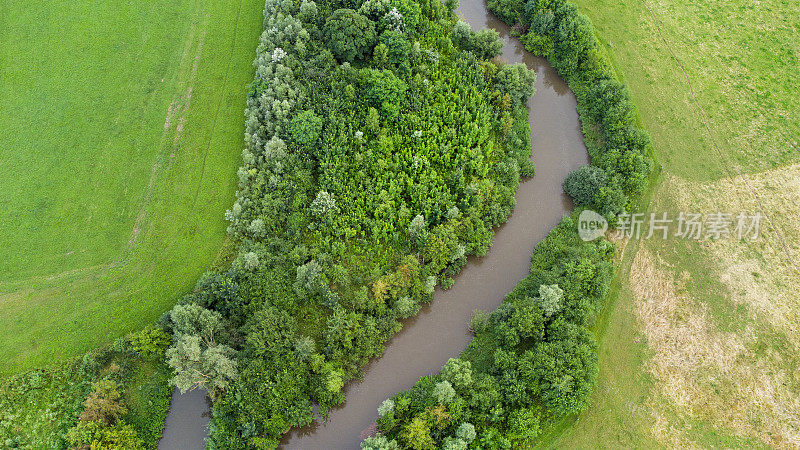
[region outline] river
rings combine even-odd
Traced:
[[[437,372],[448,359],[458,355],[469,343],[472,337],[466,328],[475,309],[493,310],[528,272],[533,249],[573,206],[568,196],[563,193],[561,185],[568,172],[588,163],[588,156],[582,136],[574,95],[546,60],[532,56],[517,39],[509,36],[509,28],[487,10],[485,0],[462,0],[456,13],[475,30],[492,28],[498,31],[505,42],[500,59],[509,63],[523,62],[537,73],[536,92],[528,102],[536,176],[520,184],[516,196],[516,207],[509,221],[497,230],[491,248],[483,258],[471,258],[458,276],[453,287],[445,291],[437,289],[432,302],[424,307],[419,315],[404,322],[404,328],[388,342],[384,354],[367,365],[362,379],[350,382],[345,386],[346,404],[331,411],[328,421],[293,430],[283,438],[281,449],[357,449],[362,438],[373,426],[379,404],[396,393],[411,388],[421,376]],[[167,441],[167,437],[177,436],[170,427],[179,422],[171,418],[179,405],[174,403],[167,420],[167,431],[158,449],[201,448],[203,440]],[[193,413],[199,417],[202,411]]]

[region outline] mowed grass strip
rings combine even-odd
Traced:
[[[92,3],[12,0],[0,6],[0,266],[0,374],[12,373],[77,355],[158,318],[222,255],[226,236],[223,214],[233,201],[243,133],[243,112],[247,84],[252,78],[252,61],[262,21],[260,0],[210,1],[171,0],[139,3],[108,0]]]
[[[708,0],[700,2],[682,2],[674,0],[576,0],[581,12],[590,17],[601,38],[614,56],[618,67],[632,91],[642,119],[652,135],[659,160],[669,172],[684,178],[701,181],[731,177],[734,165],[744,172],[758,172],[800,160],[800,98],[796,93],[796,86],[800,85],[800,5],[788,0],[768,0],[757,2],[742,0]]]

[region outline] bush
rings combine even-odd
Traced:
[[[435,385],[433,391],[432,395],[440,405],[445,405],[451,402],[455,397],[456,393],[452,386],[450,382],[446,381],[441,381]]]
[[[96,422],[106,425],[112,425],[122,416],[127,413],[127,409],[122,402],[122,396],[119,391],[119,386],[116,382],[109,380],[102,380],[93,384],[92,391],[84,403],[84,410],[79,419],[84,422]]]
[[[535,71],[527,69],[525,64],[518,63],[518,64],[503,65],[497,73],[495,81],[497,87],[501,93],[508,94],[516,106],[527,104],[528,99],[534,92],[534,85],[536,78]]]
[[[379,43],[386,46],[388,62],[397,65],[407,61],[411,53],[411,44],[402,32],[387,30],[380,35]]]
[[[523,9],[524,0],[488,0],[488,8],[493,12],[504,22],[510,24],[516,23]]]
[[[138,437],[135,430],[130,426],[120,421],[112,426],[107,426],[99,422],[80,422],[67,433],[66,439],[71,448],[82,449],[89,449],[87,448],[102,450],[106,449],[125,450],[138,450],[144,448],[143,442]]]
[[[563,185],[565,192],[572,197],[577,206],[591,206],[595,205],[595,200],[600,190],[608,185],[608,177],[605,171],[599,167],[588,165],[579,168],[569,174],[566,178]]]
[[[468,389],[472,384],[472,366],[470,362],[457,358],[452,358],[443,366],[441,374],[443,378],[451,383],[455,387],[459,389]]]
[[[502,51],[503,42],[498,32],[492,29],[485,29],[478,32],[473,32],[468,24],[462,21],[458,21],[455,25],[451,33],[451,38],[453,43],[465,50],[473,52],[478,58],[487,60],[499,55]]]
[[[556,321],[548,327],[549,341],[540,343],[534,350],[527,353],[525,357],[533,369],[531,381],[535,382],[536,389],[547,406],[557,415],[561,415],[580,412],[587,404],[590,393],[596,382],[598,372],[595,340],[586,329],[572,324]]]
[[[469,330],[476,334],[481,332],[485,330],[488,323],[489,318],[489,314],[485,311],[481,310],[475,310],[469,324]]]
[[[164,353],[171,343],[171,336],[165,332],[160,328],[154,325],[151,325],[138,332],[131,334],[129,338],[132,349],[139,355],[146,358],[157,357],[163,357]]]
[[[548,57],[552,54],[555,45],[552,38],[548,36],[543,36],[533,33],[528,33],[523,39],[526,50],[537,56]]]

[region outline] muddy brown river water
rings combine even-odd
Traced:
[[[534,247],[572,208],[571,200],[563,193],[561,183],[569,172],[589,162],[582,136],[574,95],[546,60],[532,56],[517,39],[509,36],[509,28],[487,10],[485,0],[462,0],[455,13],[475,29],[494,28],[506,42],[500,59],[511,63],[522,62],[537,72],[536,93],[528,102],[536,176],[521,184],[516,195],[517,205],[509,221],[496,230],[493,244],[484,258],[471,258],[451,289],[444,291],[437,289],[432,302],[415,317],[404,322],[403,330],[390,340],[383,355],[365,367],[363,378],[345,385],[346,403],[331,412],[327,421],[291,431],[283,439],[281,449],[357,449],[364,433],[372,426],[377,416],[376,409],[381,402],[398,392],[412,387],[421,376],[437,372],[448,359],[458,355],[472,340],[467,326],[474,309],[494,310],[529,270],[530,256]],[[173,396],[173,403],[159,450],[203,448],[207,421],[197,420],[178,421],[178,417],[199,418],[206,409],[198,402]],[[177,429],[191,425],[197,427],[194,431]]]

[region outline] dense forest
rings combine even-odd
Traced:
[[[450,359],[439,374],[424,377],[411,389],[383,402],[379,408],[379,434],[362,442],[362,448],[464,449],[469,448],[504,449],[534,447],[540,434],[564,416],[584,410],[598,376],[596,341],[590,330],[613,278],[613,246],[604,239],[586,243],[577,236],[577,213],[565,219],[534,250],[530,273],[505,299],[499,308],[490,314],[477,311],[469,326],[476,336],[460,357]],[[489,0],[488,7],[511,26],[530,52],[548,59],[574,91],[592,164],[570,173],[563,186],[581,210],[590,206],[611,220],[626,210],[646,187],[652,166],[650,137],[640,126],[627,88],[618,81],[595,36],[591,22],[566,0]]]
[[[174,382],[180,389],[206,388],[214,401],[209,445],[213,448],[272,448],[289,428],[313,421],[312,403],[323,413],[344,401],[343,384],[357,375],[369,359],[381,354],[386,340],[402,328],[401,320],[416,314],[438,284],[447,289],[469,255],[484,255],[493,238],[492,228],[509,218],[520,178],[533,175],[526,104],[533,91],[534,73],[521,65],[503,65],[490,61],[503,47],[496,31],[474,32],[451,13],[454,5],[433,0],[301,1],[267,0],[264,23],[245,115],[246,133],[236,202],[227,213],[230,234],[241,250],[229,269],[204,275],[195,289],[161,319],[161,325],[174,336],[165,358],[176,374]]]

